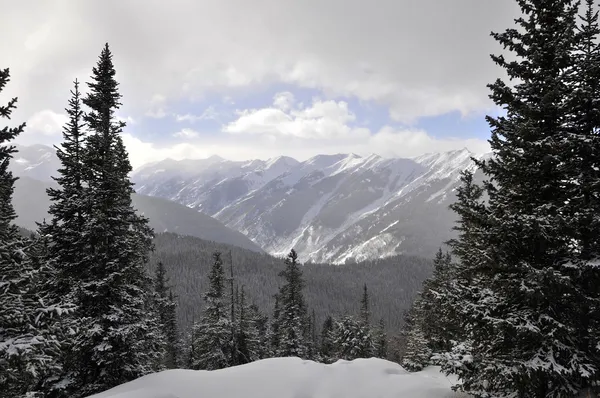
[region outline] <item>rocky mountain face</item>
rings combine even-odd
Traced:
[[[405,254],[432,257],[439,246],[453,236],[452,228],[456,216],[447,208],[455,199],[455,190],[459,183],[459,175],[462,170],[476,168],[471,159],[473,154],[465,149],[446,153],[430,154],[410,159],[385,159],[375,155],[361,157],[353,154],[319,155],[302,162],[286,157],[280,157],[268,160],[230,161],[217,157],[200,160],[167,160],[147,165],[135,171],[132,176],[138,193],[169,199],[214,217],[230,228],[241,232],[269,253],[276,255],[286,254],[292,247],[298,251],[303,261],[341,263]]]

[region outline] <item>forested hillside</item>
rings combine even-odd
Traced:
[[[326,264],[305,264],[303,270],[306,286],[304,292],[308,307],[316,311],[317,325],[321,325],[325,316],[358,313],[363,284],[367,284],[371,295],[372,317],[376,322],[383,317],[389,330],[397,331],[402,323],[402,314],[410,305],[422,283],[431,274],[432,264],[430,260],[406,256],[395,256],[384,259],[350,264],[342,266],[333,266]],[[207,275],[214,261],[211,254],[215,251],[222,251],[227,276],[230,269],[230,251],[233,262],[235,282],[244,285],[250,301],[255,303],[267,315],[272,314],[274,302],[273,297],[282,281],[278,274],[285,266],[283,259],[232,246],[202,240],[198,238],[161,232],[155,239],[156,248],[151,261],[153,271],[158,261],[164,263],[179,304],[178,315],[181,330],[187,330],[196,316],[196,320],[204,305],[202,294],[208,287]]]

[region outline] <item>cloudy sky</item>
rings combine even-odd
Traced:
[[[128,122],[124,137],[134,166],[164,158],[202,158],[216,154],[229,159],[267,158],[284,154],[302,160],[319,153],[353,153],[403,157],[466,147],[475,152],[486,152],[489,129],[483,116],[498,113],[489,99],[487,85],[503,73],[488,57],[502,49],[488,34],[510,27],[518,11],[513,1],[499,0],[126,0],[118,1],[0,0],[0,68],[10,67],[12,79],[0,97],[4,103],[11,96],[19,96],[19,107],[12,120],[27,121],[28,128],[19,140],[22,144],[59,144],[65,109],[74,78],[87,82],[105,41],[111,48],[124,102],[119,115]]]

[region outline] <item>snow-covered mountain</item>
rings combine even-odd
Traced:
[[[271,254],[284,254],[294,247],[305,261],[342,263],[350,259],[360,260],[402,253],[431,257],[442,243],[453,236],[451,230],[455,217],[448,207],[454,200],[460,171],[469,168],[473,169],[472,153],[464,149],[445,153],[425,155],[410,159],[385,159],[375,155],[363,157],[354,154],[318,155],[301,163],[285,156],[268,160],[230,161],[215,157],[203,160],[165,161],[147,165],[134,172],[132,177],[138,193],[166,198],[181,203],[215,217],[229,227],[243,233]]]
[[[15,184],[15,190],[13,196],[13,203],[17,216],[15,223],[20,226],[32,230],[37,228],[36,222],[40,222],[48,218],[48,210],[50,202],[45,189],[55,184],[51,178],[59,167],[59,162],[53,148],[40,145],[30,146],[17,146],[18,151],[10,165],[15,176],[19,177]],[[132,198],[134,207],[142,214],[149,218],[150,226],[157,232],[172,232],[184,235],[189,235],[216,242],[229,244],[259,252],[264,252],[261,248],[244,235],[223,225],[220,221],[175,202],[156,197],[134,194]]]

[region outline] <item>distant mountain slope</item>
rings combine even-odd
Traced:
[[[461,170],[476,168],[467,149],[438,154],[430,154],[410,159],[385,159],[375,155],[361,157],[354,154],[320,155],[303,162],[284,160],[235,162],[214,158],[203,160],[165,161],[145,166],[133,173],[133,178],[140,193],[167,198],[197,209],[215,217],[228,226],[243,233],[271,254],[283,254],[293,247],[304,257],[316,262],[343,263],[348,260],[359,260],[384,257],[402,253],[430,257],[442,243],[451,238],[455,217],[448,207],[454,200]],[[270,164],[279,164],[269,174]]]
[[[174,232],[185,235],[189,235],[212,241],[229,244],[258,252],[264,252],[261,248],[239,232],[230,229],[214,218],[179,204],[163,199],[134,194],[132,198],[134,207],[141,213],[149,218],[151,227],[157,232]],[[13,202],[17,214],[16,225],[32,230],[36,230],[36,223],[48,218],[49,199],[45,191],[50,183],[23,176],[16,181]]]

